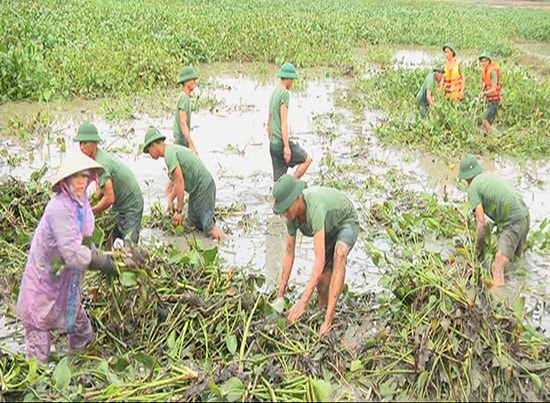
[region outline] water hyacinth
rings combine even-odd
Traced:
[[[483,262],[477,263],[467,248],[451,257],[426,251],[423,245],[425,237],[444,237],[469,232],[470,222],[459,209],[441,207],[435,199],[426,195],[421,203],[406,192],[394,194],[395,203],[374,204],[366,218],[404,251],[402,258],[391,257],[392,265],[382,280],[386,292],[358,294],[345,292],[339,303],[334,328],[327,338],[320,340],[317,334],[324,313],[312,304],[303,319],[291,326],[283,314],[292,305],[289,299],[275,301],[275,292],[262,289],[264,279],[235,268],[224,270],[216,249],[203,249],[192,243],[188,252],[166,244],[148,245],[144,255],[125,248],[111,252],[117,264],[118,276],[106,277],[98,272],[88,273],[84,287],[85,303],[95,329],[95,341],[82,352],[52,354],[54,364],[46,366],[24,358],[22,353],[3,349],[0,359],[2,393],[5,399],[22,399],[89,401],[237,401],[416,400],[547,400],[550,392],[544,380],[550,370],[550,341],[525,320],[524,299],[519,298],[510,305],[492,297],[483,286]],[[38,208],[26,223],[31,228],[40,215]],[[28,190],[10,181],[9,186],[23,193]],[[57,334],[57,345],[62,346],[64,334]],[[423,211],[420,215],[406,213],[416,209]],[[437,221],[437,210],[445,219]]]

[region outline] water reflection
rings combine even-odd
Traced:
[[[436,60],[441,61],[443,60],[443,55],[439,53],[436,54],[434,51],[430,52],[424,50],[416,49],[399,49],[394,53],[395,67],[414,68],[430,66],[435,63]]]

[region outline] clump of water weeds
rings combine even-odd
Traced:
[[[98,272],[87,272],[83,290],[84,302],[93,323],[95,341],[81,352],[52,353],[52,366],[42,365],[18,352],[0,353],[2,398],[23,398],[37,400],[106,401],[208,401],[447,400],[511,400],[520,401],[549,400],[550,390],[544,379],[548,378],[550,353],[548,340],[524,323],[521,303],[511,307],[494,302],[484,289],[478,275],[458,276],[448,261],[411,243],[403,258],[389,267],[383,283],[388,290],[378,295],[344,292],[338,303],[333,329],[326,338],[320,339],[317,334],[325,313],[316,307],[314,298],[305,315],[295,324],[288,324],[285,314],[296,298],[293,292],[284,300],[276,301],[274,290],[265,292],[262,287],[264,279],[237,268],[223,268],[216,248],[202,249],[193,244],[185,252],[170,244],[141,244],[148,252],[129,261],[125,251],[113,254],[118,266],[119,275],[108,277]],[[65,343],[63,334],[56,334],[55,344],[61,347]],[[406,233],[395,234],[397,240]]]

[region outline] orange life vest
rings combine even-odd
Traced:
[[[444,68],[444,72],[443,77],[444,81],[445,95],[447,97],[455,100],[460,99],[461,81],[460,65],[461,61],[455,57],[453,65],[449,65],[449,61],[446,61]]]
[[[501,90],[500,92],[502,82],[500,69],[495,63],[491,61],[483,71],[482,76],[482,81],[484,85],[484,89],[487,91],[491,90],[493,86],[491,78],[491,72],[494,71],[496,72],[498,78],[496,86],[496,91],[493,95],[487,96],[487,101],[496,101],[501,99]]]

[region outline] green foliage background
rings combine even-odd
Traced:
[[[545,41],[550,39],[550,19],[548,13],[533,9],[498,9],[460,4],[422,1],[396,1],[329,0],[313,2],[282,0],[256,0],[237,2],[230,0],[197,1],[149,0],[70,0],[62,2],[54,0],[15,0],[0,2],[0,101],[25,99],[48,100],[55,95],[97,97],[135,92],[174,84],[179,69],[182,65],[223,61],[248,61],[281,63],[288,59],[301,66],[339,65],[350,64],[354,47],[370,44],[418,44],[439,46],[450,39],[457,48],[486,49],[498,56],[510,55],[514,39]]]

